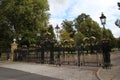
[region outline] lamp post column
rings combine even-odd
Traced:
[[[107,37],[105,35],[104,37],[105,33],[105,29],[106,19],[106,15],[105,17],[103,13],[102,13],[100,18],[101,22],[102,26],[103,24],[103,36],[102,43],[102,47],[103,61],[103,68],[107,68],[110,67],[111,63],[110,65],[110,52],[109,54],[110,51],[109,40],[105,38]]]
[[[101,23],[103,26],[103,31],[102,35],[103,37],[101,38],[105,39],[106,36],[104,36],[105,34],[105,28],[106,20],[106,16],[102,13],[100,17]]]

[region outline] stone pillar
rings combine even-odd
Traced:
[[[11,49],[10,60],[13,61],[14,61],[15,57],[14,50],[18,49],[17,48],[17,46],[18,44],[14,42],[14,43],[11,44]]]

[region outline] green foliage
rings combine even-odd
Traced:
[[[84,14],[79,15],[74,21],[75,25],[75,26],[77,30],[78,31],[79,31],[83,34],[88,37],[93,36],[99,39],[100,39],[101,35],[101,30],[98,24],[89,17],[91,16]]]
[[[79,32],[79,36],[78,35],[78,34],[76,34],[78,37],[77,38],[80,37],[79,40],[80,38],[80,42],[76,39],[76,37],[75,38],[77,45],[81,45],[80,44],[81,41],[82,43],[82,39],[85,37],[89,37],[93,36],[98,40],[96,41],[100,41],[102,37],[102,32],[100,27],[99,26],[97,22],[93,21],[91,17],[90,16],[85,14],[86,13],[83,13],[77,17],[74,21],[75,27],[77,30],[77,32]]]
[[[75,33],[75,31],[73,27],[74,27],[73,22],[71,21],[66,20],[62,22],[63,29],[65,29],[69,34],[70,32],[70,37],[73,38]]]
[[[30,43],[36,42],[35,41],[32,36],[34,35],[35,36],[37,30],[41,30],[41,35],[42,33],[43,35],[42,31],[43,33],[45,29],[46,26],[47,28],[47,25],[49,17],[49,13],[47,12],[49,9],[48,1],[46,0],[2,0],[0,6],[0,30],[2,34],[0,34],[0,37],[3,38],[1,39],[6,41],[2,41],[8,45],[10,45],[11,41],[13,38],[17,38],[19,34],[21,34],[23,42]]]
[[[30,45],[31,44],[35,44],[36,43],[36,39],[35,36],[37,35],[28,30],[26,30],[23,34],[23,36],[21,42],[22,45],[27,45],[28,48]]]
[[[85,13],[83,13],[80,15],[74,20],[75,26],[75,27],[78,31],[81,26],[79,25],[83,22],[84,22],[85,19],[90,17],[88,16],[90,15],[86,15]]]
[[[75,36],[74,37],[75,41],[77,46],[81,45],[83,42],[84,37],[85,37],[81,32],[77,32]]]
[[[74,46],[75,43],[74,38],[75,33],[74,26],[72,21],[64,20],[62,23],[62,28],[63,28],[60,32],[60,38],[62,43],[67,43],[65,44],[63,45],[65,46],[70,46],[68,47],[73,46]]]
[[[118,43],[118,47],[120,50],[120,37],[119,37],[117,43]]]
[[[103,30],[105,31],[105,35],[104,33],[106,39],[109,39],[110,40],[110,44],[111,48],[114,48],[116,44],[116,41],[111,31],[112,30],[107,29]]]
[[[116,38],[116,46],[120,51],[120,37],[118,38]]]
[[[61,39],[70,40],[71,38],[74,39],[74,40],[76,44],[77,45],[81,45],[83,43],[83,39],[86,37],[90,38],[92,36],[96,38],[97,42],[100,42],[102,40],[103,36],[103,31],[105,32],[104,35],[105,37],[111,41],[111,47],[114,47],[115,39],[111,31],[110,30],[101,28],[97,22],[93,20],[92,19],[89,15],[87,15],[84,13],[83,13],[80,15],[73,21],[64,20],[62,24],[63,28],[62,32],[61,33]],[[76,35],[75,33],[76,31]]]
[[[49,25],[48,29],[48,33],[49,31],[51,33],[51,37],[54,38],[55,36],[54,29],[52,25]]]
[[[69,33],[64,29],[63,28],[60,32],[61,36],[60,34],[60,39],[61,41],[70,40],[71,39],[70,34],[71,33]]]

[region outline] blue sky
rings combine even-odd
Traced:
[[[82,13],[86,13],[86,14],[90,15],[90,16],[94,21],[98,22],[98,24],[102,27],[99,17],[101,16],[101,13],[102,11],[107,18],[106,25],[105,27],[111,30],[114,36],[116,37],[120,37],[120,28],[119,28],[114,24],[116,20],[116,19],[120,19],[120,10],[118,10],[117,2],[120,2],[120,0],[48,0],[50,7],[50,11],[49,11],[51,15],[49,23],[50,22],[54,27],[58,24],[60,26],[61,22],[66,19],[69,20],[73,20],[79,15]]]

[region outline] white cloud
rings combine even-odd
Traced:
[[[49,20],[50,24],[52,24],[54,28],[56,25],[59,25],[59,27],[64,19],[53,18],[55,19],[51,19]]]
[[[106,28],[110,28],[108,29],[112,30],[113,33],[115,37],[119,37],[120,35],[120,28],[117,28],[114,23],[117,18],[119,18],[120,14],[119,15],[120,10],[118,10],[117,2],[119,2],[119,0],[108,0],[110,1],[106,0],[48,0],[48,1],[50,5],[50,12],[51,14],[50,23],[54,25],[59,24],[59,26],[61,22],[66,19],[71,20],[75,19],[76,17],[82,13],[85,13],[91,16],[91,18],[99,23],[100,25],[101,26],[99,18],[101,14],[101,12],[104,12],[105,16],[107,17]]]
[[[64,17],[66,15],[65,11],[69,8],[72,3],[71,0],[48,0],[50,5],[50,12],[53,18],[54,17],[59,17],[57,18]]]

